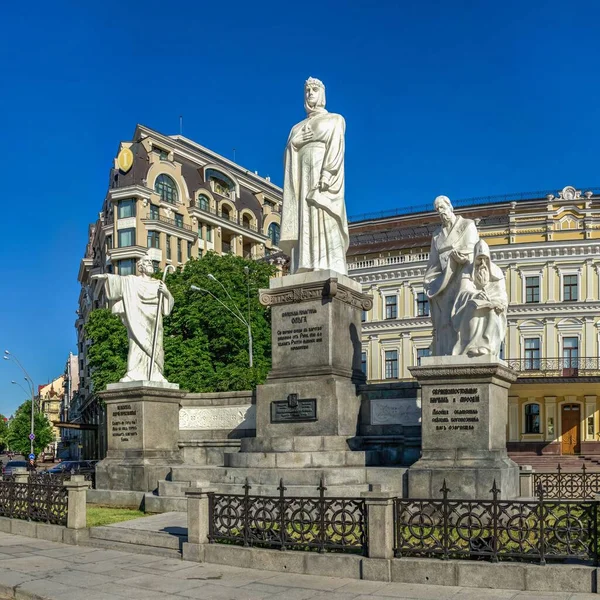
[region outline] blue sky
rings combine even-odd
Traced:
[[[576,186],[600,186],[598,138],[600,126],[598,25],[600,5],[594,2],[452,0],[432,2],[325,0],[311,5],[293,2],[220,2],[129,0],[33,2],[3,6],[3,31],[0,47],[3,86],[0,95],[1,147],[4,158],[1,264],[0,347],[17,355],[39,385],[62,373],[68,352],[76,349],[74,324],[78,295],[77,270],[84,250],[88,223],[95,220],[105,195],[110,165],[120,140],[129,140],[138,121],[167,134],[178,133],[180,113],[184,116],[183,134],[232,159],[234,147],[238,162],[281,184],[283,149],[290,127],[302,117],[302,85],[309,75],[323,79],[327,87],[328,110],[342,113],[347,120],[346,184],[349,215],[429,202],[440,192],[455,198]],[[3,360],[0,366],[0,412],[10,414],[26,395],[9,381],[21,378],[16,366]]]

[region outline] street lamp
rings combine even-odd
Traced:
[[[223,289],[231,301],[237,312],[235,312],[227,305],[210,291],[191,284],[190,289],[193,291],[200,291],[208,294],[232,314],[232,315],[246,326],[248,331],[249,345],[249,367],[253,368],[253,342],[250,321],[250,309],[248,309],[248,321],[244,317],[239,308],[223,284],[212,274],[208,274],[208,278],[218,283]],[[248,297],[249,295],[249,282],[248,284]]]
[[[16,363],[23,372],[25,376],[25,380],[29,383],[31,394],[31,423],[29,440],[30,438],[30,454],[34,455],[34,441],[35,437],[34,428],[34,412],[35,406],[34,391],[35,389],[33,381],[31,377],[17,358],[7,350],[5,349],[3,359],[6,360],[11,360]]]

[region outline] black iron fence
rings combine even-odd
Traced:
[[[95,472],[83,472],[74,469],[74,470],[57,473],[53,473],[46,471],[35,471],[29,472],[29,482],[44,485],[61,485],[68,480],[74,475],[82,475],[85,481],[89,481],[91,489],[95,488]]]
[[[549,499],[594,499],[596,494],[600,494],[600,472],[589,472],[584,463],[579,471],[572,472],[563,470],[559,463],[556,472],[540,472],[533,473],[533,483],[534,489],[542,489],[545,497]]]
[[[13,480],[1,480],[0,485],[0,516],[9,518],[22,519],[67,526],[68,498],[68,491],[60,481],[55,484],[41,483],[18,483]]]
[[[500,491],[494,482],[491,500],[461,500],[448,498],[449,491],[444,480],[441,499],[395,499],[395,553],[396,557],[413,556],[478,559],[535,561],[545,565],[548,560],[579,560],[598,564],[598,503],[593,501],[546,500],[543,487],[539,487],[537,499],[531,501],[499,500]]]
[[[317,497],[298,497],[285,495],[286,489],[281,479],[278,489],[279,496],[258,496],[250,494],[251,487],[246,479],[244,494],[209,494],[209,541],[242,545],[295,550],[308,550],[367,554],[367,530],[365,501],[361,499],[329,497],[325,496],[326,487],[321,479]]]

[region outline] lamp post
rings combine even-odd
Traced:
[[[17,358],[7,350],[5,349],[3,359],[6,360],[11,360],[16,363],[23,372],[25,376],[25,380],[29,383],[31,394],[31,423],[29,440],[30,438],[30,454],[34,454],[34,441],[35,437],[34,428],[34,412],[35,408],[34,389],[35,391],[33,380]]]
[[[248,305],[248,320],[244,317],[241,311],[223,284],[212,274],[208,274],[208,278],[218,283],[223,289],[231,301],[237,312],[235,312],[227,305],[210,291],[191,284],[190,289],[194,291],[199,291],[207,293],[227,310],[237,319],[245,325],[248,331],[249,355],[249,367],[253,368],[253,342],[250,321],[250,313],[249,302]],[[248,298],[249,296],[249,281],[248,283]],[[248,276],[248,271],[245,272]]]

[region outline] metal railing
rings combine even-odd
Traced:
[[[178,222],[174,219],[171,219],[160,215],[158,216],[151,216],[144,220],[149,221],[157,221],[165,223],[177,228],[192,231],[192,226],[182,222]]]
[[[598,534],[598,501],[547,501],[542,486],[538,488],[537,499],[532,501],[500,500],[500,491],[494,482],[491,500],[465,500],[448,498],[449,491],[444,480],[441,499],[395,499],[395,554],[398,558],[409,556],[474,559],[534,561],[543,564],[550,560],[580,560],[598,564],[597,538]]]
[[[600,376],[600,357],[588,357],[568,358],[551,357],[553,358],[539,358],[507,359],[508,366],[518,372],[520,377],[567,377]]]
[[[87,472],[83,473],[78,470],[73,470],[60,473],[51,473],[47,471],[29,472],[29,482],[42,485],[62,485],[65,481],[70,480],[73,475],[82,475],[85,481],[89,481],[92,489],[95,488],[95,473],[91,472]]]
[[[422,253],[391,256],[385,257],[381,257],[359,261],[351,262],[348,263],[348,269],[353,270],[360,269],[399,264],[403,264],[413,262],[427,262],[429,259],[429,252],[422,252]]]
[[[363,499],[325,497],[326,488],[322,479],[319,485],[317,497],[294,497],[285,495],[286,489],[282,479],[278,488],[279,496],[260,496],[250,495],[251,487],[246,479],[244,494],[209,494],[209,542],[214,543],[231,543],[243,545],[294,550],[308,550],[367,554],[366,507]]]
[[[39,483],[18,483],[13,480],[1,480],[0,485],[0,517],[22,519],[67,526],[68,498],[68,491],[60,481],[55,484]]]
[[[260,232],[257,226],[243,219],[240,220],[238,215],[237,217],[224,212],[220,212],[215,209],[208,206],[201,205],[196,199],[190,199],[190,207],[195,208],[199,210],[213,215],[220,219],[237,224],[244,228],[256,232]]]
[[[600,472],[589,472],[584,463],[580,471],[572,472],[568,471],[564,471],[559,463],[556,472],[537,472],[533,473],[533,481],[534,489],[542,489],[545,497],[553,499],[594,499],[596,494],[600,494]]]

